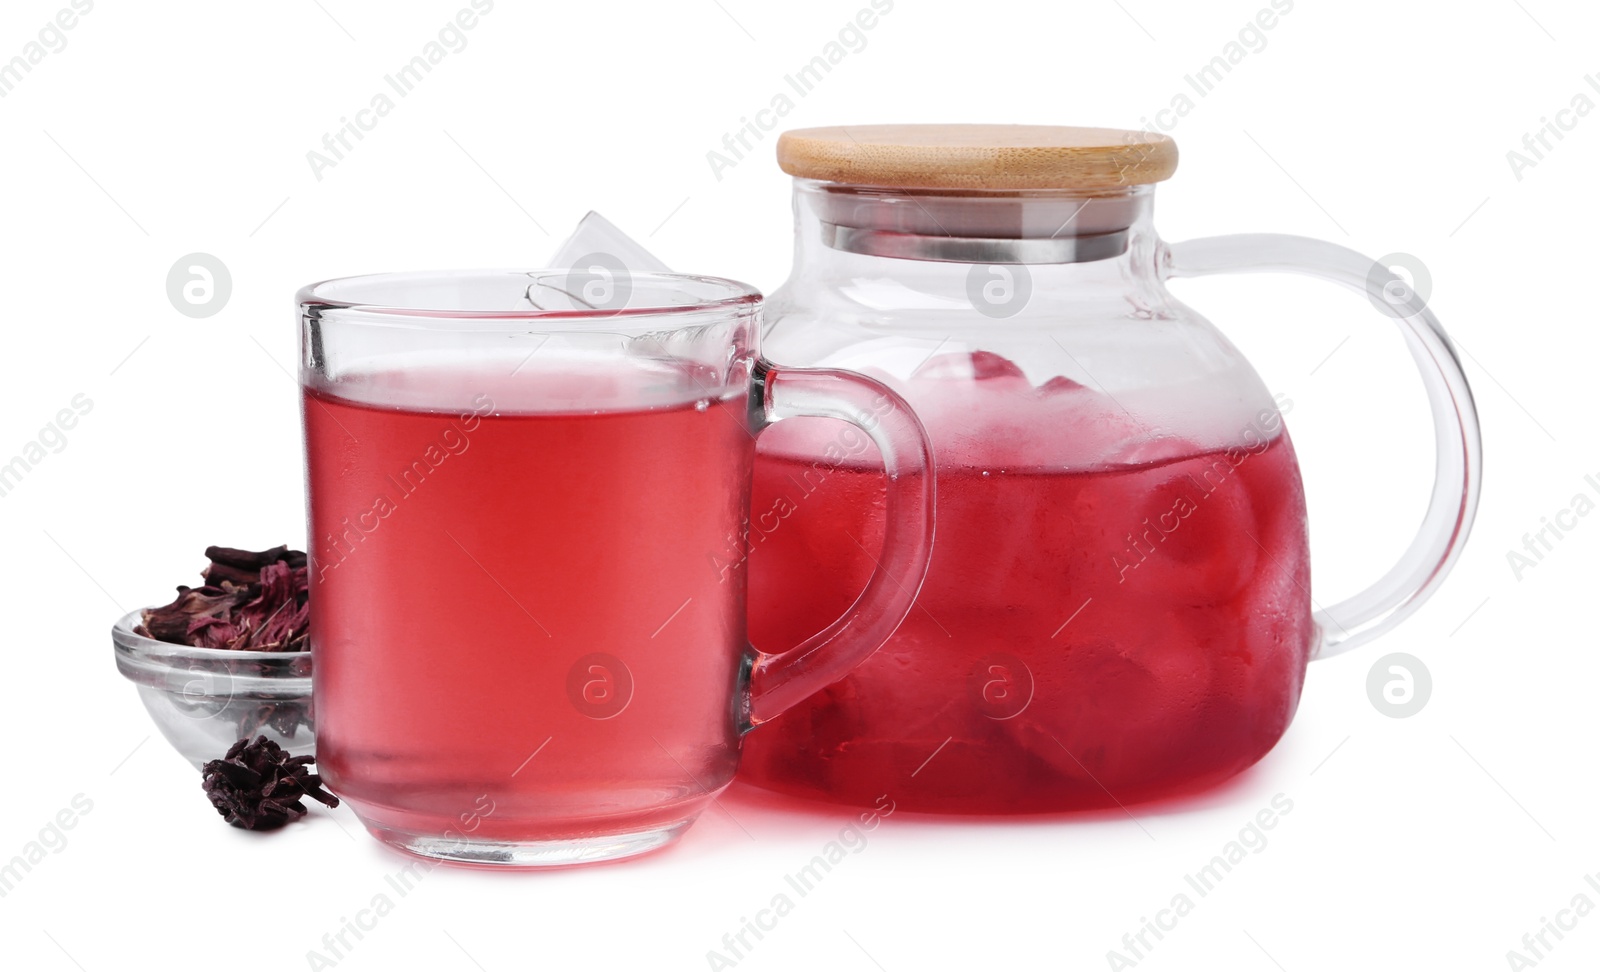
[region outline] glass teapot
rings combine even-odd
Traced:
[[[779,164],[796,178],[797,258],[789,281],[769,299],[764,346],[779,363],[851,369],[880,379],[913,404],[933,442],[938,518],[931,565],[908,620],[867,662],[746,739],[741,777],[766,788],[866,805],[886,794],[904,809],[960,813],[1017,813],[1093,808],[1190,792],[1231,777],[1260,759],[1288,728],[1309,661],[1355,647],[1395,626],[1435,591],[1459,554],[1477,507],[1482,453],[1472,395],[1448,338],[1422,300],[1385,266],[1332,243],[1281,235],[1230,236],[1166,245],[1152,226],[1153,185],[1173,174],[1178,152],[1171,138],[1147,132],[1028,126],[878,126],[790,131],[778,143]],[[1365,291],[1401,327],[1428,391],[1437,441],[1436,481],[1421,530],[1400,560],[1364,592],[1323,610],[1312,610],[1305,504],[1297,460],[1277,402],[1248,362],[1212,324],[1167,293],[1167,279],[1230,272],[1297,272]],[[793,643],[845,611],[873,571],[884,533],[885,474],[870,438],[838,419],[806,418],[783,423],[760,439],[749,535],[751,638],[756,645]]]

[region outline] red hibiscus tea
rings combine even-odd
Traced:
[[[483,844],[640,832],[686,820],[728,783],[735,769],[738,724],[733,705],[746,641],[741,536],[753,451],[744,391],[708,395],[685,373],[662,367],[591,367],[550,354],[510,371],[434,366],[345,376],[330,390],[308,390],[303,398],[312,540],[311,604],[321,773],[379,835],[407,847],[413,837],[436,839],[424,852],[449,857],[437,836],[454,835]],[[710,555],[729,552],[733,566],[719,572]]]
[[[598,252],[563,270],[430,271],[328,280],[300,291],[301,375],[311,533],[309,606],[320,773],[378,840],[422,857],[479,865],[547,867],[617,860],[665,847],[683,833],[733,778],[743,734],[768,722],[870,655],[905,617],[928,564],[933,517],[927,436],[907,405],[881,384],[849,371],[782,367],[759,357],[760,294],[736,280],[625,270]],[[848,419],[877,445],[887,479],[881,559],[848,611],[771,655],[751,650],[746,627],[746,532],[758,430],[816,415]]]
[[[1258,760],[1279,739],[1294,712],[1314,632],[1310,616],[1306,520],[1293,448],[1278,419],[1272,429],[1235,430],[1233,445],[1208,448],[1147,435],[1119,408],[1094,391],[1060,378],[1034,389],[1016,369],[980,360],[977,380],[913,379],[907,391],[936,442],[938,529],[929,573],[912,612],[887,644],[836,684],[811,697],[747,740],[741,776],[778,790],[867,805],[887,790],[907,809],[967,813],[1012,813],[1107,806],[1192,790],[1227,778]],[[750,558],[751,634],[757,646],[786,643],[847,606],[872,566],[880,536],[882,477],[870,445],[844,427],[808,419],[764,436],[756,466]],[[933,376],[966,362],[935,359],[920,374]]]

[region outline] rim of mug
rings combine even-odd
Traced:
[[[743,307],[759,306],[764,298],[759,290],[738,280],[713,276],[661,271],[626,272],[634,287],[642,281],[664,286],[691,284],[705,288],[710,293],[680,304],[657,300],[615,308],[551,309],[536,308],[497,310],[414,306],[415,302],[389,300],[341,299],[324,292],[337,285],[364,285],[372,288],[395,287],[438,279],[490,279],[503,276],[563,275],[572,273],[572,269],[548,268],[502,268],[484,269],[400,271],[329,278],[302,287],[296,295],[302,314],[332,312],[360,315],[365,323],[404,326],[415,320],[434,323],[587,321],[599,318],[644,318],[733,312]]]

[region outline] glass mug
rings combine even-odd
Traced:
[[[915,407],[932,440],[940,530],[916,608],[878,653],[747,741],[740,778],[793,794],[867,806],[888,788],[902,809],[987,815],[1110,807],[1195,791],[1235,775],[1268,753],[1291,723],[1310,658],[1328,657],[1389,631],[1435,591],[1460,553],[1478,502],[1482,458],[1472,394],[1447,336],[1420,295],[1386,265],[1330,243],[1275,234],[1220,237],[1167,245],[1153,225],[1154,183],[1173,175],[1178,153],[1172,139],[1154,133],[1037,126],[883,125],[787,132],[778,141],[779,164],[795,178],[796,247],[792,276],[768,299],[763,348],[783,364],[845,368],[881,379]],[[1362,292],[1403,333],[1428,394],[1436,434],[1436,481],[1418,533],[1401,559],[1364,591],[1325,608],[1312,601],[1306,512],[1298,463],[1282,415],[1288,409],[1220,330],[1167,291],[1168,279],[1238,272],[1291,272]],[[792,506],[795,512],[751,549],[751,633],[757,644],[785,642],[848,604],[871,569],[883,486],[871,450],[840,465],[825,456],[837,427],[809,418],[776,428],[758,447],[754,509]],[[831,474],[807,479],[820,462]]]
[[[774,368],[757,354],[761,296],[741,283],[705,277],[627,273],[603,281],[575,272],[468,271],[367,276],[318,283],[299,293],[303,406],[311,544],[312,641],[320,774],[379,840],[424,857],[479,864],[560,865],[623,858],[669,844],[730,784],[742,735],[839,677],[884,642],[909,610],[928,564],[933,509],[925,433],[906,405],[882,384],[841,370]],[[876,450],[888,482],[882,550],[869,580],[842,616],[780,656],[756,652],[746,638],[746,553],[755,438],[763,428],[796,415],[847,421],[854,451]]]

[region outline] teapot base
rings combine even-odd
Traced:
[[[802,773],[792,762],[782,774],[740,771],[739,782],[787,797],[839,806],[871,808],[891,799],[896,811],[960,817],[980,817],[1094,813],[1190,798],[1223,788],[1258,762],[1272,747],[1227,767],[1212,767],[1187,778],[1152,781],[1149,785],[1119,786],[1112,791],[1093,783],[1058,780],[1051,784],[997,790],[976,779],[963,786],[933,785],[919,787],[914,779],[905,778],[876,792],[873,787],[852,787],[836,781],[820,783]]]

